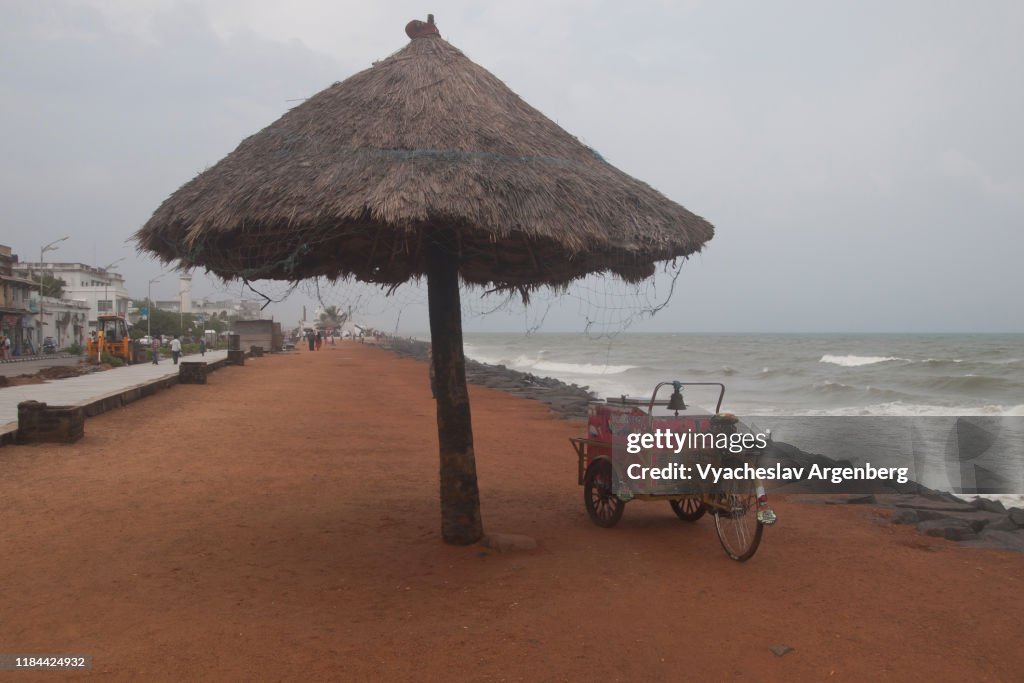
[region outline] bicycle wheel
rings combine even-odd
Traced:
[[[700,497],[695,496],[691,496],[680,500],[670,500],[669,502],[672,509],[679,518],[684,521],[691,522],[697,521],[705,514],[707,509]]]
[[[757,518],[758,505],[755,485],[753,481],[734,480],[727,482],[725,490],[720,494],[714,512],[717,535],[724,550],[731,559],[742,562],[748,560],[755,554],[762,537],[763,525]]]
[[[625,504],[612,491],[612,464],[606,459],[600,459],[595,461],[587,468],[584,479],[584,502],[589,517],[596,525],[606,528],[613,527],[621,518]]]

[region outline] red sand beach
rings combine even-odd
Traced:
[[[710,518],[687,526],[664,504],[630,503],[618,528],[594,527],[585,515],[569,438],[582,430],[581,423],[559,420],[541,404],[479,387],[470,388],[485,530],[531,535],[539,549],[499,554],[479,546],[449,547],[440,542],[436,430],[425,365],[367,346],[345,343],[321,351],[259,358],[212,374],[208,386],[183,385],[87,421],[85,438],[75,445],[0,448],[0,653],[91,654],[91,673],[0,673],[1,679],[44,680],[90,675],[107,680],[621,680],[660,679],[1016,681],[1024,675],[1024,648],[1020,647],[1024,555],[965,548],[881,521],[884,512],[859,506],[814,506],[775,500],[780,519],[750,563],[732,563],[720,549]],[[795,649],[780,658],[768,649],[780,643]]]

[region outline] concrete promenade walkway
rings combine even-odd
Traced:
[[[66,379],[54,380],[43,383],[9,387],[0,389],[0,435],[17,430],[18,414],[18,404],[23,401],[34,400],[54,406],[72,406],[177,376],[179,368],[170,360],[169,353],[158,364],[145,363],[103,371]],[[205,357],[198,354],[183,356],[181,360],[193,362],[200,361],[210,363],[227,358],[227,350],[207,351]]]

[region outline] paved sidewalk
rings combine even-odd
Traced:
[[[178,368],[168,356],[161,359],[159,364],[143,363],[66,379],[49,381],[45,383],[10,387],[0,389],[0,434],[17,430],[18,402],[34,400],[57,406],[73,405],[178,375]],[[181,360],[213,362],[227,358],[227,350],[207,351],[205,357],[198,354],[183,356]]]

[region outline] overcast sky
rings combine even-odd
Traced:
[[[128,239],[170,193],[303,99],[406,45],[405,22],[434,13],[443,37],[613,164],[714,223],[716,238],[685,265],[670,307],[632,328],[638,331],[948,331],[975,332],[1024,331],[1024,161],[1024,2],[863,1],[517,2],[346,2],[342,0],[151,1],[0,0],[0,207],[0,243],[10,244],[23,260],[37,260],[42,244],[70,235],[46,260],[81,261],[103,266],[118,259],[132,296],[145,297],[146,282],[161,271],[158,263],[136,255]],[[340,289],[329,290],[327,303],[355,303],[370,322],[411,331],[426,329],[422,295],[406,287],[392,308]],[[587,312],[571,299],[549,312],[543,330],[581,330]],[[523,330],[522,311],[470,318],[469,330]],[[310,298],[300,292],[266,310],[291,325]],[[195,295],[238,294],[239,290],[196,276]],[[154,284],[154,297],[174,298],[175,277]]]

